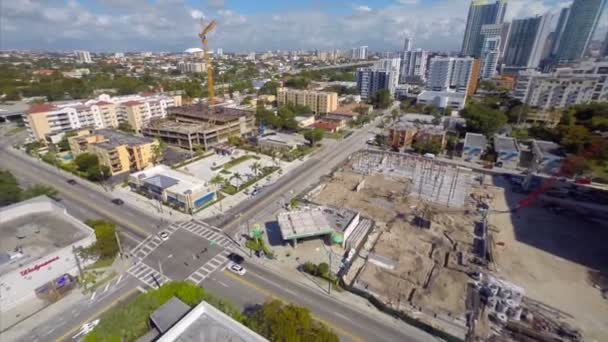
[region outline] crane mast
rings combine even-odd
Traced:
[[[207,34],[211,32],[215,28],[217,24],[215,20],[213,20],[205,27],[202,30],[199,34],[203,47],[204,51],[204,55],[207,72],[208,101],[209,106],[215,104],[214,90],[213,75],[213,71],[209,56],[208,47],[208,43]]]

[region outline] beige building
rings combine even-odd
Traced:
[[[314,114],[324,114],[336,110],[338,107],[338,95],[334,92],[313,91],[307,90],[300,90],[284,88],[279,88],[277,91],[277,101],[279,106],[287,104],[295,104],[309,107]]]
[[[68,138],[71,152],[75,156],[86,152],[94,154],[99,158],[100,164],[109,167],[113,175],[131,171],[137,171],[142,170],[154,164],[155,150],[159,143],[151,138],[140,137],[107,129],[100,130],[83,130],[78,132],[76,136]]]

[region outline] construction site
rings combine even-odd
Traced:
[[[518,202],[507,203],[504,184],[494,184],[494,177],[450,164],[407,154],[364,150],[351,155],[346,163],[304,197],[311,202],[321,205],[354,210],[373,222],[373,227],[356,250],[344,251],[342,278],[345,288],[370,299],[384,310],[447,334],[449,339],[473,341],[577,341],[587,337],[597,341],[606,340],[608,305],[586,280],[588,268],[559,260],[548,251],[539,251],[518,237],[510,219],[525,212],[514,210]],[[542,294],[549,285],[560,289],[562,295],[569,292],[570,282],[549,283],[539,280],[561,270],[573,271],[573,266],[581,274],[585,273],[580,289],[585,288],[593,313],[583,313],[574,296],[566,300]],[[538,217],[550,217],[556,215],[546,208],[537,208],[543,212],[533,212]],[[518,254],[528,249],[525,260]],[[527,263],[535,266],[527,270]]]

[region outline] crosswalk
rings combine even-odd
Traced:
[[[194,220],[181,223],[180,228],[190,232],[199,236],[211,242],[219,245],[227,249],[230,245],[230,240],[220,233],[219,229],[208,225],[201,221]]]
[[[149,266],[143,262],[139,262],[128,269],[127,272],[151,288],[156,289],[158,288],[158,285],[162,285],[168,282],[172,280],[164,275],[162,275],[155,269]]]
[[[228,258],[229,251],[223,251],[210,260],[201,267],[195,271],[189,276],[185,280],[189,280],[195,284],[199,284],[211,274],[218,269],[226,265]]]

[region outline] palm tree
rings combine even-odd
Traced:
[[[210,184],[214,185],[216,189],[216,193],[218,197],[218,199],[220,206],[220,211],[223,212],[222,203],[220,198],[219,200],[219,194],[218,190],[220,189],[220,185],[224,184],[225,182],[225,180],[221,175],[217,174],[210,180]]]
[[[231,177],[231,179],[236,179],[238,182],[237,188],[237,192],[240,191],[240,187],[242,179],[242,177],[240,173],[239,172],[235,172]]]
[[[260,163],[256,161],[250,165],[251,172],[252,171],[256,177],[258,176],[258,172],[260,171],[262,166],[261,165]]]

